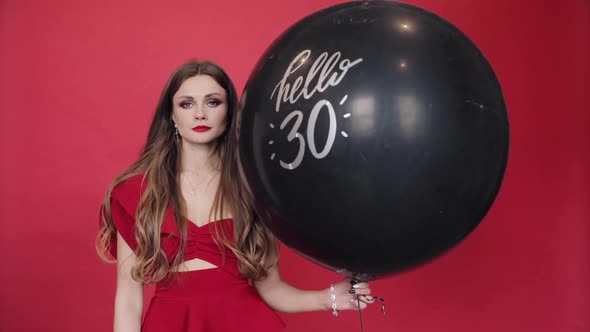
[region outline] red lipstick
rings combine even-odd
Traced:
[[[205,132],[211,129],[211,127],[205,126],[199,125],[201,126],[197,126],[191,129],[194,131],[199,132]]]

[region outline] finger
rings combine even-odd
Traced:
[[[350,300],[351,305],[351,309],[358,309],[360,304],[361,308],[362,308],[367,305],[363,302],[363,301],[358,298],[354,298]]]
[[[360,302],[360,309],[362,310],[366,308],[367,306],[367,304],[361,301],[358,303],[357,304],[357,308]]]
[[[359,282],[361,283],[357,283],[352,286],[355,289],[368,288],[369,286],[369,284],[365,282]]]
[[[366,302],[369,300],[363,300],[363,299],[362,295],[361,297],[356,297],[349,300],[350,305],[351,303],[350,309],[358,309],[360,304],[360,308],[363,309],[367,307],[368,303],[372,303],[372,301],[370,302]]]
[[[374,303],[375,299],[374,297],[370,296],[365,296],[363,295],[358,297],[360,301],[361,301],[368,304]]]
[[[362,288],[358,289],[354,289],[353,288],[354,292],[351,291],[350,293],[352,294],[359,295],[369,295],[371,293],[371,289],[369,288]]]

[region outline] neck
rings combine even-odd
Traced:
[[[213,153],[215,147],[213,144],[209,145],[205,144],[192,144],[182,143],[181,164],[180,171],[188,171],[198,173],[200,172],[213,170],[218,168],[219,160]]]

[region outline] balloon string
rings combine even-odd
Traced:
[[[362,313],[360,296],[362,296],[370,301],[374,301],[376,300],[380,301],[381,306],[381,310],[384,316],[386,314],[385,309],[385,302],[384,298],[375,296],[359,295],[355,295],[355,297],[357,301],[357,308],[359,315],[359,317],[361,332],[364,332],[364,326]],[[349,282],[354,286],[355,284],[360,282],[360,280],[355,277]]]
[[[364,332],[364,329],[363,320],[361,306],[360,301],[361,303],[359,296],[355,296],[357,301],[357,308],[359,315],[360,326],[361,332]]]
[[[359,314],[359,317],[361,332],[364,332],[364,327],[363,318],[362,314],[360,297],[359,295],[355,295],[355,297],[357,301],[357,310]],[[370,296],[373,301],[375,300],[379,300],[381,305],[381,310],[384,316],[386,314],[385,307],[385,303],[383,298],[374,296]],[[365,295],[360,295],[362,296],[366,298],[368,297]]]

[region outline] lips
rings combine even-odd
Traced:
[[[211,129],[211,127],[205,126],[200,125],[202,126],[197,126],[191,129],[194,131],[199,132],[205,132]]]

